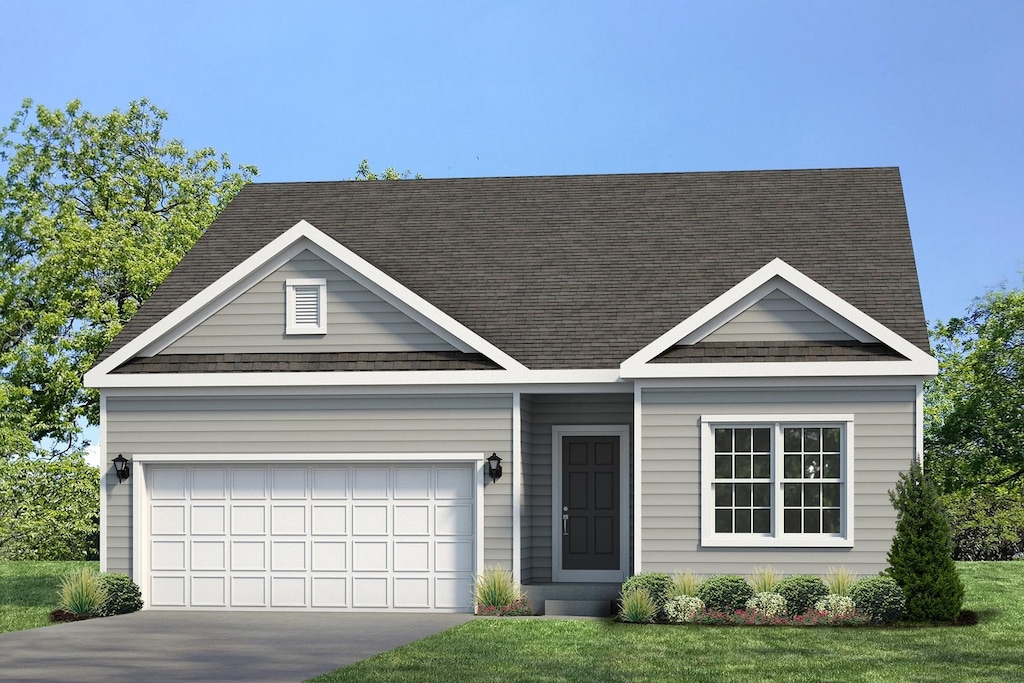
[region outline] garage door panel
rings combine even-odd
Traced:
[[[193,535],[223,535],[225,532],[225,509],[223,505],[216,506],[206,505],[192,505],[191,531]]]
[[[151,509],[151,533],[155,535],[184,535],[186,531],[185,527],[186,505],[180,504],[178,505],[153,505]]]
[[[431,607],[430,592],[430,578],[425,577],[394,577],[394,607],[402,609],[414,609],[418,608],[425,609]]]
[[[232,499],[257,499],[262,500],[267,497],[266,483],[267,473],[265,469],[232,469],[232,480],[231,495]]]
[[[356,468],[354,474],[353,497],[357,499],[387,499],[390,493],[388,484],[389,476],[389,470],[384,468]]]
[[[271,535],[306,535],[306,530],[305,518],[306,514],[306,507],[301,505],[271,505]]]
[[[271,499],[307,499],[306,480],[307,473],[306,469],[286,469],[274,468],[272,472],[272,488]]]
[[[313,471],[312,498],[317,500],[328,499],[346,499],[348,495],[348,469],[333,469],[315,468]]]
[[[266,522],[267,508],[262,505],[233,505],[231,513],[231,535],[264,535],[266,531]]]
[[[469,610],[475,561],[476,487],[473,467],[466,465],[383,465],[376,464],[244,465],[146,466],[149,522],[149,605],[166,608],[197,607],[213,608]]]
[[[246,576],[236,575],[231,577],[231,607],[267,607],[266,590],[266,578],[262,576]]]
[[[225,499],[227,494],[226,485],[226,469],[198,469],[192,471],[191,499]]]
[[[347,520],[347,507],[339,505],[323,505],[313,504],[312,509],[312,532],[313,536],[328,535],[348,535]]]
[[[353,504],[353,526],[352,533],[357,536],[364,535],[388,535],[388,505]]]
[[[151,606],[186,607],[186,593],[185,589],[186,581],[185,576],[175,576],[171,577],[154,575],[151,582],[150,602]]]

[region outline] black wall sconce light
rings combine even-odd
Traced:
[[[129,478],[130,474],[130,462],[120,454],[112,460],[119,483]]]
[[[487,458],[488,470],[487,475],[491,477],[492,482],[496,482],[502,475],[501,458],[494,453]]]

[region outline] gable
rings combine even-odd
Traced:
[[[855,338],[779,289],[774,289],[705,337],[700,341],[714,343],[737,342],[779,342],[850,341]]]
[[[624,361],[621,366],[623,377],[760,376],[890,374],[928,375],[937,373],[936,359],[780,259],[776,257]]]
[[[305,249],[160,351],[160,354],[300,353],[309,352],[386,352],[453,351],[455,347],[380,297],[309,250]],[[296,279],[326,279],[326,310],[327,330],[325,334],[302,335],[286,334],[286,282]]]

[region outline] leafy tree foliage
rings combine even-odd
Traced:
[[[8,559],[60,560],[96,559],[98,552],[99,471],[86,464],[80,454],[52,460],[33,458],[0,459],[0,557]]]
[[[81,427],[98,422],[98,404],[95,393],[82,387],[83,373],[235,194],[257,173],[254,166],[233,167],[228,157],[208,148],[189,151],[180,140],[166,138],[162,129],[168,115],[144,99],[102,116],[86,112],[78,100],[53,110],[26,100],[7,127],[0,129],[0,456],[71,454],[82,448]]]
[[[411,171],[400,172],[393,167],[388,167],[379,173],[372,170],[367,159],[363,159],[358,166],[355,178],[354,179],[358,181],[383,180],[394,180],[423,179],[419,173],[413,176]]]
[[[894,492],[890,491],[890,498],[897,513],[896,533],[887,557],[889,564],[888,573],[902,589],[906,598],[906,617],[912,621],[952,621],[957,617],[963,603],[964,589],[952,557],[953,546],[949,524],[946,518],[935,487],[915,457],[909,471],[901,475]]]
[[[941,363],[939,376],[927,385],[925,420],[927,469],[944,492],[957,491],[981,484],[1019,484],[1024,474],[1024,289],[1005,289],[990,292],[972,305],[965,316],[936,324],[931,332],[934,352]]]

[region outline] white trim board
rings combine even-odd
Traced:
[[[464,352],[473,351],[482,354],[507,370],[526,370],[523,365],[388,275],[303,219],[119,349],[86,374],[86,386],[104,386],[102,378],[122,364],[139,355],[153,355],[197,325],[281,265],[306,248]]]
[[[631,473],[629,467],[630,457],[630,425],[553,425],[552,430],[552,529],[552,581],[557,582],[620,582],[629,576],[630,558],[629,554],[630,512],[629,486]],[[620,570],[565,570],[561,568],[562,542],[562,512],[561,508],[562,468],[561,440],[563,436],[619,436],[619,500]]]
[[[757,376],[775,376],[798,375],[805,376],[870,374],[937,375],[937,361],[930,355],[777,257],[621,363],[622,377],[713,376],[741,376],[738,366],[745,369],[742,374]],[[862,361],[815,363],[650,363],[655,358],[679,343],[693,344],[733,318],[763,296],[776,289],[780,289],[820,316],[860,341],[884,343],[910,361]]]

